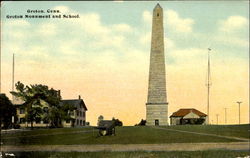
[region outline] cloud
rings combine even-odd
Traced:
[[[30,26],[30,23],[28,21],[21,19],[23,20],[18,20],[20,19],[16,20],[11,20],[4,23],[3,24],[3,25],[7,25],[7,27],[20,27],[18,28],[22,27],[20,28],[26,28]]]
[[[193,58],[201,55],[207,52],[206,51],[206,50],[201,49],[197,48],[189,48],[185,49],[179,49],[174,51],[173,54],[175,56],[177,57],[175,58]]]
[[[112,26],[114,30],[114,31],[121,32],[131,32],[132,31],[132,27],[130,25],[126,24],[122,23],[124,24],[116,24]]]
[[[170,49],[171,49],[175,47],[175,45],[174,41],[166,37],[164,39],[164,44],[167,50]]]
[[[57,28],[55,24],[51,23],[46,23],[39,25],[39,26],[37,30],[38,33],[42,36],[49,36],[56,35],[57,33]]]
[[[10,20],[6,22],[3,23],[2,36],[3,34],[9,36],[14,40],[22,40],[26,38],[29,34],[29,30],[31,26],[31,25],[28,21],[24,20],[19,20],[20,19],[16,20]],[[10,31],[8,31],[4,29],[12,30]]]
[[[248,25],[248,21],[247,18],[240,16],[231,16],[229,17],[225,20],[221,20],[219,23],[220,27],[219,30],[227,32],[233,32],[241,29],[246,27]]]
[[[217,24],[218,24],[218,29],[214,37],[213,41],[217,42],[214,44],[217,45],[221,44],[226,45],[229,47],[233,47],[237,46],[239,48],[248,48],[249,46],[249,39],[248,34],[249,32],[248,19],[242,16],[229,16],[228,18],[223,20],[219,20]]]
[[[133,28],[129,25],[125,23],[119,23],[108,25],[102,23],[100,15],[96,13],[93,12],[89,13],[85,13],[83,14],[79,13],[81,18],[76,20],[77,19],[64,19],[53,22],[54,23],[42,22],[29,24],[27,21],[23,20],[15,22],[9,23],[8,27],[13,25],[18,29],[13,29],[12,32],[9,32],[9,35],[5,34],[5,37],[13,39],[20,37],[17,39],[23,39],[20,42],[24,45],[25,42],[32,40],[32,43],[43,43],[49,50],[53,50],[53,53],[57,52],[57,54],[62,53],[66,55],[76,55],[83,51],[92,52],[92,49],[96,51],[102,49],[111,49],[126,47],[125,43],[127,33],[132,32]],[[36,38],[43,36],[53,36],[56,35],[60,38],[64,38],[64,40],[54,40],[52,42],[43,38]],[[75,11],[65,6],[58,6],[53,9],[57,9],[61,11],[65,11],[77,13]],[[24,39],[25,33],[21,28],[25,28],[30,27],[29,31],[34,33],[32,34],[27,34]],[[64,37],[74,35],[74,39],[68,39]],[[18,51],[26,51],[22,48],[19,48]],[[49,53],[47,50],[45,53]],[[26,31],[29,29],[25,29]]]
[[[186,18],[184,19],[179,17],[178,13],[176,11],[172,10],[167,10],[166,13],[166,20],[165,20],[167,25],[173,30],[177,32],[187,33],[192,32],[192,25],[194,24],[194,20],[190,18]]]
[[[96,49],[100,48],[102,49],[107,48],[112,49],[123,46],[127,34],[126,33],[132,32],[133,28],[129,25],[125,23],[121,23],[109,25],[103,24],[101,20],[101,16],[99,14],[95,13],[87,13],[79,15],[81,18],[76,21],[74,20],[72,24],[69,24],[69,27],[75,28],[75,30],[77,30],[83,34],[85,35],[84,39],[87,40],[87,44],[85,41],[84,45],[87,46],[92,49]]]
[[[24,54],[33,56],[41,58],[47,58],[49,55],[49,51],[47,47],[46,46],[38,45],[34,45],[36,46],[32,46],[28,48],[30,50],[23,52]]]
[[[74,39],[69,39],[71,40],[67,40],[63,43],[67,43],[68,44],[63,44],[59,47],[60,51],[61,52],[66,55],[74,55],[79,54],[82,52],[77,49],[81,44],[82,43],[78,40]]]
[[[79,20],[78,20],[83,28],[85,32],[86,32],[93,35],[105,35],[109,33],[110,31],[109,29],[101,24],[100,15],[96,13],[86,13],[81,15],[81,19]]]
[[[148,33],[141,35],[140,39],[139,37],[139,42],[144,45],[146,44],[150,44],[151,40],[151,32],[148,32]]]
[[[185,67],[185,65],[189,66],[190,67],[189,65],[193,65],[193,67],[196,67],[198,65],[203,65],[204,59],[206,59],[206,53],[207,53],[206,49],[202,49],[193,47],[194,48],[177,49],[175,49],[168,51],[167,55],[168,55],[169,60],[174,60],[174,64],[175,63],[173,66],[181,67]]]
[[[214,40],[221,43],[228,45],[229,44],[235,46],[243,47],[248,48],[249,46],[249,40],[247,40],[237,37],[232,37],[234,36],[228,37],[224,35],[224,36],[219,35],[215,37]]]
[[[150,11],[145,10],[142,14],[143,20],[145,22],[149,24],[153,23],[152,22],[152,15]]]

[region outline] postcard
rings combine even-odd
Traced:
[[[118,157],[182,157],[186,154],[195,157],[203,154],[207,157],[215,157],[220,152],[224,157],[227,153],[231,157],[249,157],[250,153],[247,151],[249,138],[249,1],[74,1],[1,1],[1,48],[0,85],[2,113],[1,120],[1,156],[18,157]]]

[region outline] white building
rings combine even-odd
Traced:
[[[199,111],[193,108],[190,108],[186,109],[180,109],[172,114],[170,117],[170,124],[173,125],[177,125],[194,124],[205,124],[206,122],[207,116],[206,114]]]
[[[66,127],[84,126],[86,125],[86,114],[87,108],[84,102],[81,98],[80,95],[78,99],[63,100],[62,99],[61,104],[66,104],[73,105],[76,109],[72,111],[69,112],[72,119],[73,120],[65,121],[63,122],[63,126]]]
[[[75,108],[75,110],[69,111],[69,113],[72,119],[69,121],[63,121],[62,123],[63,127],[74,127],[85,126],[86,124],[86,114],[87,108],[83,100],[79,95],[79,98],[77,99],[61,100],[60,105],[68,104],[69,105],[73,105]],[[27,111],[27,109],[21,105],[25,102],[17,99],[11,102],[16,106],[17,112],[17,119],[18,117],[17,123],[20,124],[21,127],[31,127],[30,122],[27,122],[25,118]],[[42,105],[42,109],[43,113],[41,117],[36,119],[33,123],[33,127],[47,127],[50,125],[49,121],[45,121],[42,119],[46,113],[48,113],[50,107],[49,106],[46,102],[42,101],[41,103]]]

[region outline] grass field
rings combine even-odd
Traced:
[[[36,157],[43,158],[94,158],[233,158],[240,157],[242,158],[250,155],[249,151],[233,151],[213,150],[210,150],[206,151],[192,151],[188,152],[186,151],[182,151],[176,152],[178,151],[170,152],[145,152],[141,151],[133,152],[27,152],[13,153],[15,154],[17,158],[38,158]]]
[[[212,125],[206,126],[202,125],[188,126],[170,126],[166,128],[172,129],[176,129],[180,130],[196,132],[205,133],[221,135],[226,136],[238,137],[245,138],[250,138],[250,125],[248,124],[244,124],[246,125]]]
[[[43,129],[30,131],[26,131],[20,132],[13,134],[2,134],[2,141],[4,145],[62,145],[85,144],[146,144],[169,143],[184,143],[213,142],[235,142],[238,140],[232,139],[222,138],[213,136],[197,135],[193,134],[162,130],[148,127],[141,127],[137,126],[133,127],[134,126],[130,127],[116,127],[116,136],[97,137],[98,133],[90,127],[86,128],[72,128],[50,129]],[[223,126],[214,126],[210,125],[208,126],[170,126],[164,128],[183,130],[197,132],[217,134],[236,137],[249,138],[249,125]]]

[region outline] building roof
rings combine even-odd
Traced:
[[[191,112],[192,112],[201,117],[206,116],[208,116],[206,114],[199,111],[193,108],[189,108],[185,109],[180,109],[172,114],[170,117],[183,117],[190,113]]]
[[[87,112],[87,108],[83,100],[84,99],[78,98],[80,99],[71,99],[61,100],[60,105],[66,104],[73,105],[76,107],[82,106],[81,105],[81,103],[83,107]],[[20,106],[24,104],[25,102],[22,100],[18,98],[14,97],[14,101],[11,101],[13,105],[14,104],[16,106]]]
[[[74,105],[76,107],[80,106],[82,104],[84,109],[87,111],[87,108],[83,100],[81,99],[71,99],[67,100],[61,100],[61,103],[59,104],[67,104]]]

